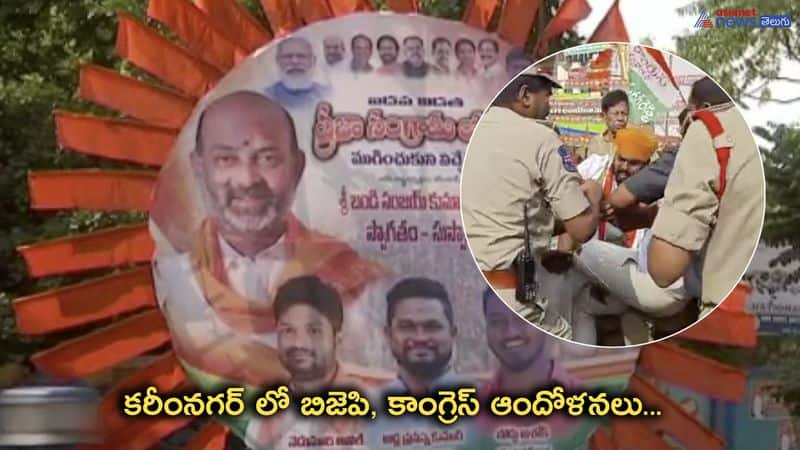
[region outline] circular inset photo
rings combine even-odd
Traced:
[[[666,338],[699,322],[727,298],[741,280],[759,241],[765,210],[765,181],[758,147],[738,107],[720,85],[687,60],[650,47],[621,43],[603,43],[574,47],[540,61],[520,73],[499,92],[482,116],[468,144],[461,177],[461,211],[465,234],[475,262],[494,291],[522,317],[544,331],[576,343],[598,346],[634,346]]]

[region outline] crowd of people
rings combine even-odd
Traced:
[[[746,123],[728,95],[712,79],[704,77],[693,84],[686,108],[680,115],[682,141],[678,147],[661,149],[652,125],[629,123],[630,104],[627,93],[620,89],[605,93],[600,105],[607,128],[591,140],[579,165],[573,152],[560,141],[558,129],[546,121],[552,90],[562,87],[545,70],[519,75],[496,99],[473,134],[462,173],[462,203],[465,230],[472,251],[487,280],[514,309],[550,333],[585,344],[626,345],[646,342],[675,333],[708,314],[724,299],[743,274],[757,245],[764,212],[764,179],[758,151]],[[526,226],[531,234],[530,249],[536,256],[539,299],[533,302],[520,297],[519,260]],[[529,217],[523,217],[523,205],[528,205]]]

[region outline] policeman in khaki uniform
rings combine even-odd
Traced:
[[[590,140],[587,148],[585,157],[592,155],[604,155],[613,156],[615,151],[614,144],[614,138],[617,131],[627,126],[629,115],[629,102],[627,94],[621,90],[613,90],[604,95],[601,101],[601,107],[602,115],[607,127],[606,131],[601,134],[595,136]]]
[[[687,106],[694,120],[687,128],[666,187],[664,200],[652,228],[654,237],[648,251],[648,269],[655,282],[662,287],[668,286],[690,269],[700,274],[702,281],[700,297],[701,317],[705,316],[725,298],[742,276],[755,250],[763,221],[765,202],[763,169],[757,147],[744,119],[724,91],[713,81],[707,77],[697,81],[693,86]],[[718,160],[718,154],[730,153],[727,163]]]
[[[548,273],[540,266],[541,257],[547,250],[556,229],[556,216],[560,221],[559,226],[577,241],[584,242],[594,234],[598,223],[601,188],[595,181],[582,182],[569,152],[554,130],[541,122],[547,116],[553,87],[561,87],[548,74],[536,72],[522,74],[507,85],[482,117],[471,138],[463,167],[461,193],[463,223],[471,251],[487,280],[509,306],[546,331],[568,339],[572,335],[569,323],[560,315],[557,298],[541,296],[536,302],[523,304],[516,300],[517,279],[513,264],[524,247],[525,219],[523,215],[526,205],[528,214],[527,223],[530,236],[530,251],[534,256],[537,277],[544,284]]]

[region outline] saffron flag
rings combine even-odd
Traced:
[[[619,7],[619,1],[616,0],[604,18],[597,27],[587,42],[628,42],[630,39],[622,16]]]

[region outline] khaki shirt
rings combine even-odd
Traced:
[[[719,186],[719,165],[709,132],[698,119],[690,125],[682,142],[666,187],[664,201],[657,215],[652,229],[655,236],[676,246],[694,253],[702,275],[702,303],[717,304],[726,297],[745,271],[757,245],[765,211],[764,176],[758,149],[746,123],[738,110],[731,105],[717,113],[725,133],[733,142],[727,173],[727,186],[720,203],[716,196]]]
[[[532,119],[525,118],[507,108],[493,106],[484,115],[472,135],[463,165],[461,193],[463,221],[470,248],[482,271],[508,269],[523,247],[524,220],[523,207],[527,201],[532,252],[537,253],[547,248],[553,233],[554,221],[553,213],[562,220],[573,218],[591,206],[579,187],[581,180],[565,146],[554,131]]]
[[[586,152],[586,157],[593,154],[600,155],[606,155],[613,156],[615,152],[615,147],[610,132],[608,130],[602,134],[595,135],[590,140]]]

